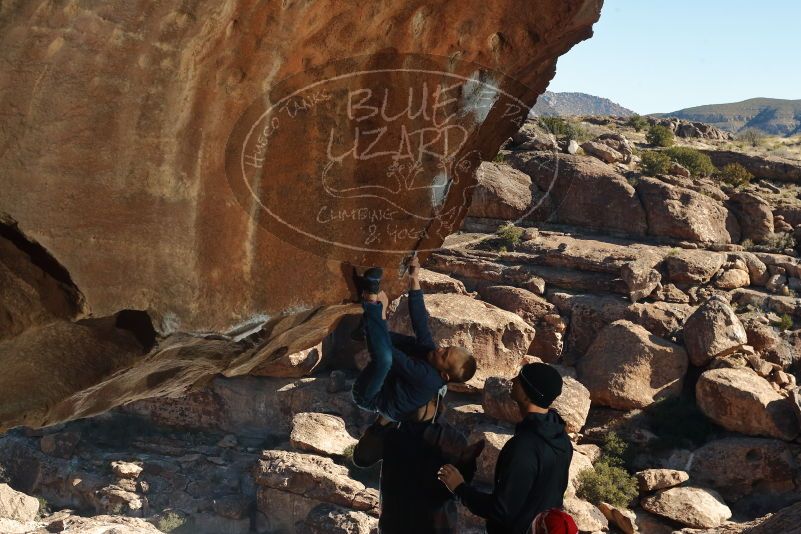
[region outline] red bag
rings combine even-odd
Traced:
[[[578,529],[572,517],[563,510],[556,508],[552,508],[537,515],[532,523],[531,530],[531,534],[578,534]]]

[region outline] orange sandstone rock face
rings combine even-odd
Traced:
[[[502,142],[515,131],[554,73],[557,57],[590,34],[601,8],[601,0],[477,1],[435,5],[421,1],[388,2],[358,7],[339,1],[279,2],[195,0],[181,7],[118,1],[101,4],[26,2],[0,6],[0,115],[0,221],[46,252],[59,269],[51,282],[34,284],[37,291],[59,291],[41,297],[43,312],[25,312],[35,294],[22,289],[31,269],[19,265],[13,239],[0,256],[26,306],[4,296],[0,358],[5,377],[0,392],[0,429],[22,423],[34,426],[95,413],[136,398],[177,394],[215,374],[245,374],[267,361],[315,345],[344,314],[352,313],[351,265],[387,265],[390,291],[401,286],[396,273],[411,250],[431,250],[459,225],[468,208],[478,162],[492,158]],[[84,317],[111,317],[123,310],[142,310],[153,329],[137,321],[138,350],[122,339],[126,356],[98,365],[103,350],[73,345],[62,356],[18,362],[24,330],[50,320],[64,323],[58,328],[47,327],[49,346],[59,345],[57,333]],[[36,380],[48,394],[18,403],[23,380]],[[202,348],[212,332],[225,347]],[[180,347],[173,336],[192,339]]]

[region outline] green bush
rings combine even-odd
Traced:
[[[782,331],[786,331],[792,329],[793,325],[793,319],[789,314],[785,313],[780,317],[779,323],[778,321],[777,327]]]
[[[497,163],[501,163],[505,162],[505,154],[501,153],[503,152],[498,152],[495,156],[493,160],[493,161]]]
[[[510,223],[507,223],[500,226],[496,232],[496,234],[504,247],[511,248],[519,244],[522,238],[525,229],[516,226]]]
[[[753,176],[745,167],[738,163],[734,162],[725,165],[721,170],[718,176],[722,182],[738,187],[749,183]]]
[[[671,160],[663,151],[650,150],[644,152],[641,157],[641,161],[640,165],[643,173],[648,176],[655,176],[659,174],[665,174],[669,172],[671,165]]]
[[[576,492],[579,497],[595,505],[605,502],[620,507],[628,507],[633,499],[637,497],[638,493],[636,480],[622,467],[609,464],[606,460],[600,459],[594,465],[594,469],[588,469],[578,474]]]
[[[628,455],[628,446],[615,432],[610,432],[605,436],[601,447],[602,451],[601,457],[594,465],[594,470],[586,470],[579,474],[576,490],[579,497],[597,505],[601,502],[605,502],[622,507],[628,507],[631,502],[638,494],[636,480],[625,468],[625,459]]]
[[[648,121],[643,117],[637,114],[632,114],[634,115],[630,116],[627,122],[627,125],[633,128],[638,132],[648,127]]]
[[[667,147],[674,145],[674,134],[670,129],[664,126],[655,125],[650,127],[646,135],[646,139],[648,143],[654,146]]]
[[[789,233],[772,233],[764,242],[765,247],[773,251],[782,252],[786,249],[792,249],[796,247],[796,242],[794,236]]]
[[[623,465],[623,461],[628,452],[628,444],[614,432],[609,432],[604,436],[604,440],[601,446],[602,454],[610,465]]]
[[[582,142],[588,140],[592,136],[582,127],[576,123],[568,121],[561,117],[546,116],[538,118],[542,127],[557,137],[571,139]]]
[[[169,533],[181,527],[186,523],[186,519],[182,516],[172,511],[168,511],[160,516],[155,523],[155,525],[160,531]]]
[[[709,176],[716,172],[716,170],[709,156],[695,149],[688,147],[677,147],[669,147],[665,152],[671,160],[680,164],[689,170],[693,176]]]
[[[543,116],[539,118],[540,125],[546,130],[556,136],[563,136],[567,125],[567,121],[560,117],[552,116]]]
[[[45,498],[41,496],[36,497],[39,502],[39,508],[37,513],[37,517],[41,518],[49,516],[53,511],[51,508],[50,504]]]

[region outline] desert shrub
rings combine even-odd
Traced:
[[[628,453],[628,444],[614,432],[608,432],[604,437],[602,445],[601,444],[602,455],[610,465],[624,466],[624,461]]]
[[[668,173],[671,166],[671,160],[663,151],[650,150],[642,153],[641,162],[640,164],[643,174],[650,176],[655,176],[659,174],[664,174]]]
[[[727,164],[723,167],[718,175],[721,181],[736,187],[747,184],[749,183],[753,176],[745,167],[738,163],[735,162]]]
[[[648,127],[648,121],[643,117],[637,114],[632,114],[634,115],[630,116],[627,122],[627,125],[633,128],[638,132]]]
[[[654,445],[655,449],[667,449],[683,447],[695,448],[706,441],[715,428],[701,411],[693,400],[685,397],[673,397],[658,401],[647,408],[645,412],[646,420],[652,432],[657,435],[658,439]]]
[[[556,136],[560,136],[564,135],[567,123],[563,118],[554,116],[541,116],[539,120],[540,125],[546,130]]]
[[[543,128],[557,137],[571,139],[578,141],[587,141],[592,136],[580,125],[560,117],[545,116],[538,119]]]
[[[789,314],[785,313],[780,317],[780,319],[776,326],[782,331],[786,331],[792,329],[793,325],[793,319]]]
[[[576,491],[579,497],[597,505],[601,502],[605,502],[622,507],[627,507],[638,494],[636,480],[624,467],[626,457],[628,453],[628,446],[618,435],[611,431],[604,438],[601,457],[594,465],[594,469],[581,472],[578,477]]]
[[[178,529],[184,525],[187,520],[179,514],[172,511],[168,511],[160,516],[155,523],[155,525],[160,531],[168,533]]]
[[[524,229],[516,226],[511,223],[507,223],[500,226],[496,232],[496,234],[502,247],[511,248],[519,244],[524,233]]]
[[[576,492],[579,497],[596,505],[605,502],[621,507],[628,507],[633,499],[638,495],[636,480],[622,467],[610,465],[605,460],[600,460],[595,463],[593,470],[588,469],[582,472],[578,476]]]
[[[765,137],[760,131],[753,129],[748,129],[741,132],[736,136],[737,140],[741,141],[753,147],[758,147],[764,143]]]
[[[493,161],[497,163],[501,163],[505,162],[505,156],[502,152],[498,152],[493,159]]]
[[[646,139],[648,143],[654,146],[667,147],[674,145],[674,134],[670,129],[664,126],[655,125],[650,127],[646,135]]]
[[[592,135],[583,127],[577,123],[567,123],[565,138],[576,140],[578,142],[585,142],[591,139]]]
[[[695,149],[688,147],[677,147],[669,147],[665,152],[671,160],[680,164],[688,169],[693,176],[709,176],[716,172],[716,170],[709,156]]]
[[[772,233],[764,242],[764,244],[768,249],[781,252],[788,248],[791,249],[795,248],[796,244],[794,236],[789,233]]]
[[[41,518],[49,516],[53,511],[51,508],[50,503],[43,497],[39,496],[35,498],[39,501],[39,508],[37,513],[37,517]]]

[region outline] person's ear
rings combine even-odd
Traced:
[[[444,382],[450,382],[450,377],[448,373],[444,371],[440,371],[440,375]]]

